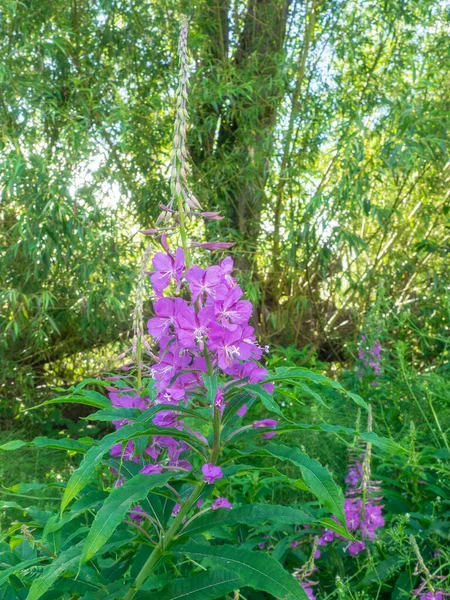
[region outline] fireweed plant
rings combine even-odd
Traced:
[[[251,324],[252,306],[237,283],[230,255],[202,266],[195,263],[192,252],[224,250],[233,244],[218,242],[188,242],[187,221],[196,217],[217,220],[221,215],[203,210],[189,187],[186,144],[187,110],[187,20],[182,20],[179,44],[180,66],[171,172],[171,200],[163,206],[155,228],[143,232],[154,237],[142,260],[137,288],[133,343],[121,358],[132,357],[117,373],[102,380],[89,379],[47,403],[78,402],[99,409],[87,418],[110,423],[116,429],[100,440],[88,438],[51,440],[41,437],[28,444],[40,447],[56,447],[85,455],[63,488],[60,508],[56,513],[28,508],[29,523],[13,525],[14,541],[2,555],[8,567],[0,573],[0,587],[13,597],[35,600],[42,598],[123,599],[156,597],[160,600],[184,597],[201,600],[238,596],[241,589],[248,598],[257,589],[281,600],[313,598],[314,559],[318,556],[319,538],[314,543],[310,560],[289,573],[262,545],[252,543],[252,532],[266,522],[277,535],[292,536],[299,526],[327,527],[326,535],[338,534],[360,551],[365,541],[355,541],[353,521],[345,523],[349,510],[344,508],[344,496],[327,469],[299,449],[276,442],[279,435],[310,429],[330,434],[355,435],[355,430],[331,425],[296,424],[286,419],[274,397],[274,388],[307,391],[315,398],[321,397],[308,386],[328,388],[367,409],[364,400],[323,375],[302,368],[280,367],[269,373],[261,363],[268,348],[259,344]],[[240,503],[233,489],[233,478],[255,472],[264,477],[264,472],[277,473],[287,486],[310,496],[308,503],[300,507]],[[371,539],[381,520],[378,506],[366,500],[364,517],[356,500],[348,497],[364,538]],[[369,431],[356,434],[385,450],[402,451],[401,447]],[[153,316],[146,323],[143,314],[145,283],[148,278],[152,289]],[[277,470],[281,461],[297,471],[294,480]],[[16,441],[4,445],[1,450],[15,450],[28,442]],[[87,386],[103,387],[108,397]]]

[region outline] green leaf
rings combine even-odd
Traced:
[[[337,523],[336,521],[330,518],[323,518],[318,521],[323,527],[334,531],[343,537],[348,539],[354,542],[355,539],[346,528]]]
[[[218,377],[215,375],[209,376],[211,375],[203,375],[203,381],[207,391],[206,397],[207,401],[210,406],[214,406],[215,398],[218,386]]]
[[[21,440],[14,440],[0,446],[0,450],[7,451],[16,450],[24,446],[35,446],[41,448],[47,447],[48,448],[62,449],[82,453],[86,453],[90,447],[78,440],[73,440],[69,438],[64,438],[56,440],[45,437],[39,436],[29,443]]]
[[[312,522],[312,518],[302,511],[293,508],[275,505],[257,504],[242,506],[231,509],[222,509],[205,513],[197,518],[183,531],[183,535],[195,535],[212,527],[223,525],[231,526],[240,523],[250,525],[258,525],[265,521],[270,520],[283,524],[304,524]]]
[[[362,432],[358,435],[367,442],[369,442],[386,452],[394,454],[405,453],[408,451],[399,444],[387,438],[379,436],[374,432]]]
[[[3,585],[7,582],[10,576],[38,563],[45,559],[41,558],[35,558],[28,560],[18,563],[18,564],[2,570],[0,574],[0,591]]]
[[[283,461],[287,460],[301,469],[303,479],[317,499],[326,506],[341,523],[345,523],[344,504],[344,500],[342,490],[334,481],[330,472],[317,461],[311,458],[307,455],[295,448],[271,443],[263,447],[262,451]]]
[[[232,572],[225,570],[211,570],[183,579],[176,580],[161,591],[157,593],[158,600],[215,600],[223,597],[227,594],[232,592],[244,586],[239,576]]]
[[[134,420],[138,418],[142,415],[142,411],[140,409],[132,408],[119,408],[109,407],[95,412],[81,418],[87,420],[104,421],[108,422],[125,419]]]
[[[307,600],[307,595],[291,574],[285,571],[278,561],[265,553],[248,551],[235,546],[228,545],[214,546],[198,545],[194,543],[189,543],[184,546],[172,551],[176,554],[186,554],[189,558],[197,560],[206,559],[211,559],[216,567],[226,569],[239,577],[245,586],[270,593],[279,600]]]
[[[283,418],[282,412],[273,398],[261,385],[255,384],[247,384],[245,389],[252,392],[258,396],[263,404],[267,410],[276,414]]]
[[[338,390],[347,396],[359,406],[367,410],[368,410],[368,405],[359,395],[349,392],[339,383],[321,374],[306,369],[295,367],[280,367],[275,370],[275,374],[271,375],[266,381],[268,382],[287,381],[290,379],[306,379],[314,383],[328,386]]]
[[[41,575],[33,581],[28,595],[26,600],[38,600],[53,584],[59,577],[69,570],[76,571],[77,566],[79,559],[81,542],[60,553],[58,557],[46,567]]]
[[[243,392],[235,395],[229,401],[226,406],[224,411],[222,420],[224,424],[228,422],[231,418],[235,416],[237,411],[245,404],[249,403],[252,398],[247,392]]]
[[[68,403],[75,404],[80,404],[90,406],[101,409],[111,408],[111,402],[107,399],[99,394],[99,397],[89,397],[81,394],[79,395],[62,396],[53,399],[47,400],[40,404],[26,409],[26,411],[35,410],[42,407],[47,405]]]
[[[100,510],[97,514],[91,527],[83,548],[82,555],[82,562],[86,562],[104,545],[124,519],[127,512],[132,504],[145,498],[150,490],[156,487],[162,487],[169,481],[172,475],[170,473],[149,475],[141,474],[133,478],[126,481],[123,485],[113,489]]]
[[[0,450],[7,451],[11,451],[16,450],[28,444],[27,442],[20,440],[13,440],[1,445],[0,446]]]

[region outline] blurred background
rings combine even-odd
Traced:
[[[4,433],[24,422],[18,411],[50,397],[54,386],[65,386],[115,368],[114,359],[129,343],[138,266],[147,242],[138,230],[153,226],[161,203],[169,200],[168,169],[175,104],[179,15],[189,14],[190,85],[188,141],[192,167],[192,187],[205,210],[219,210],[226,218],[191,233],[198,238],[237,242],[232,251],[244,289],[257,308],[254,320],[261,341],[273,349],[268,365],[288,364],[315,366],[381,403],[387,428],[410,427],[408,414],[426,428],[435,422],[424,391],[431,394],[444,413],[449,406],[449,280],[450,219],[448,138],[450,99],[449,58],[450,44],[449,3],[435,0],[402,1],[304,0],[158,0],[76,0],[57,2],[0,0],[0,336],[0,419]],[[45,414],[46,427],[67,427],[81,415],[68,408]],[[363,355],[378,344],[382,365],[378,376]],[[38,411],[27,418],[43,427]]]

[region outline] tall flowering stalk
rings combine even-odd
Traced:
[[[428,568],[423,558],[416,540],[414,536],[410,534],[410,542],[417,559],[417,566],[414,573],[416,575],[421,575],[423,579],[418,588],[414,590],[413,594],[419,597],[419,600],[443,600],[448,597],[450,597],[450,593],[436,587],[433,580],[438,579],[445,579],[445,577],[433,577]]]
[[[364,550],[368,541],[374,541],[377,536],[377,530],[385,524],[382,512],[383,507],[380,503],[381,499],[379,483],[371,479],[371,443],[367,442],[362,456],[356,457],[350,464],[346,478],[347,490],[346,488],[344,507],[347,529],[354,534],[358,534],[361,539],[350,542],[345,548],[351,556],[355,556]],[[319,539],[319,545],[324,546],[335,539],[339,539],[342,537],[332,530],[326,529]],[[372,431],[372,414],[371,407],[369,407],[368,418],[368,432]]]
[[[137,391],[127,388],[108,388],[111,401],[116,408],[133,408],[141,410],[164,405],[164,410],[158,410],[153,418],[154,425],[168,430],[168,435],[154,435],[147,446],[138,450],[133,441],[116,444],[111,451],[112,456],[140,464],[140,474],[154,475],[167,471],[193,471],[192,456],[194,450],[201,458],[200,478],[188,496],[180,496],[173,512],[174,520],[146,561],[124,600],[131,600],[153,570],[188,516],[193,520],[196,510],[206,511],[199,499],[205,489],[223,478],[222,468],[218,464],[222,443],[222,416],[229,400],[244,382],[255,384],[267,378],[267,371],[256,362],[261,359],[264,350],[258,344],[249,322],[252,312],[252,304],[243,298],[243,292],[233,276],[233,260],[229,257],[206,268],[192,264],[186,229],[186,217],[198,215],[208,219],[221,218],[217,213],[203,213],[187,182],[186,120],[187,116],[187,18],[182,18],[179,42],[180,67],[172,160],[171,183],[172,199],[165,205],[157,223],[165,222],[165,228],[144,231],[157,237],[162,247],[152,258],[152,271],[148,273],[153,290],[153,315],[146,326],[153,341],[152,348],[142,334],[142,288],[140,280],[135,318],[135,339],[133,347],[138,374]],[[212,440],[206,439],[201,432],[189,429],[182,418],[193,406],[211,409],[213,428]],[[276,427],[277,420],[265,419],[248,426],[265,431]],[[150,517],[140,506],[130,512],[131,518],[138,524]],[[218,497],[209,509],[214,510],[232,508],[227,498]],[[190,245],[212,250],[231,246],[225,243],[215,242]],[[142,390],[142,375],[153,381],[152,396]],[[181,247],[172,248],[167,237],[179,231]],[[184,431],[198,440],[198,447],[185,441]],[[129,418],[114,421],[117,430],[130,422]],[[142,365],[142,349],[150,359],[150,365]],[[121,475],[115,469],[117,486],[124,484]],[[273,384],[268,383],[263,385],[268,393],[273,393]],[[240,416],[245,414],[245,405],[235,407]],[[149,258],[146,251],[143,266]],[[167,226],[171,218],[174,224]]]

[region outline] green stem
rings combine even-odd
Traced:
[[[186,267],[190,269],[191,263],[190,251],[187,243],[186,226],[185,215],[183,203],[183,199],[181,194],[178,194],[178,212],[180,223],[180,233],[182,244],[185,256]]]
[[[130,589],[124,597],[124,600],[132,600],[137,592],[152,572],[175,537],[184,518],[202,493],[205,484],[201,483],[195,488],[188,499],[180,509],[178,514],[169,528],[159,543],[154,549],[140,571],[136,578],[134,586]]]
[[[137,341],[137,358],[136,356],[137,362],[137,382],[138,394],[140,393],[142,384],[142,342],[140,336]]]

